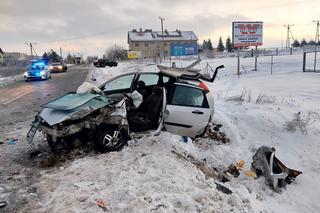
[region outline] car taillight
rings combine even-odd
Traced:
[[[202,82],[200,82],[198,86],[203,89],[207,92],[209,92],[210,91],[208,87],[206,86],[207,85]]]

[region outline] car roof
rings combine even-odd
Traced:
[[[199,75],[200,71],[200,70],[188,68],[181,68],[167,67],[159,65],[158,66],[160,73],[162,73],[170,76],[173,77],[177,78],[186,76],[195,77]]]

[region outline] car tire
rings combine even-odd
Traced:
[[[46,135],[47,142],[49,146],[51,152],[56,155],[57,154],[61,154],[66,148],[65,149],[65,144],[63,142],[61,138],[57,138],[55,142],[54,143],[53,139],[51,135]]]
[[[97,128],[94,135],[94,145],[96,150],[102,153],[110,152],[115,151],[119,151],[126,145],[128,140],[129,140],[128,129],[125,125],[120,127],[117,125],[102,124],[97,127]]]
[[[29,78],[27,78],[26,77],[25,82],[28,82],[29,80]]]

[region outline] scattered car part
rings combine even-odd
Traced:
[[[2,208],[6,206],[7,204],[7,202],[5,201],[0,201],[0,208]]]
[[[226,194],[232,194],[233,193],[230,189],[225,186],[224,186],[221,184],[217,182],[215,182],[216,186],[216,189]]]
[[[253,157],[252,167],[259,178],[262,174],[265,178],[265,183],[271,187],[271,188],[277,192],[280,192],[282,187],[284,187],[288,184],[295,180],[298,175],[302,174],[302,172],[295,170],[287,168],[282,162],[275,157],[275,151],[276,151],[274,147],[261,146],[257,151]]]
[[[240,173],[236,166],[234,164],[230,164],[227,169],[226,172],[230,173],[230,174],[236,178],[239,177]]]

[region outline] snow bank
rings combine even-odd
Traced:
[[[113,212],[149,212],[157,209],[157,212],[212,212],[216,210],[223,212],[229,212],[235,210],[245,212],[252,211],[249,201],[249,193],[241,186],[235,190],[234,195],[226,195],[216,189],[213,179],[205,179],[204,174],[197,169],[194,165],[182,159],[178,159],[175,154],[171,153],[173,149],[178,150],[195,149],[192,144],[185,145],[178,136],[173,136],[168,133],[164,133],[157,137],[147,137],[140,139],[135,142],[131,141],[129,146],[120,152],[92,156],[77,160],[68,165],[65,169],[54,171],[40,183],[42,191],[49,191],[41,207],[51,212],[98,212],[100,209],[95,202],[99,199],[103,199],[107,206],[107,208]]]
[[[23,79],[23,75],[19,74],[21,75],[17,75],[6,77],[4,77],[0,78],[0,86],[3,86],[19,80],[22,80]]]

